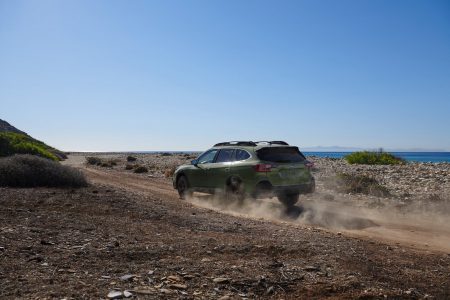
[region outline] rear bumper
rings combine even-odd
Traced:
[[[313,177],[310,182],[305,184],[294,185],[284,186],[274,186],[273,189],[274,194],[286,193],[289,194],[304,194],[313,193],[315,190],[315,181]]]

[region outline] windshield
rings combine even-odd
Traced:
[[[266,147],[268,148],[263,148],[257,151],[257,155],[260,160],[272,162],[283,163],[296,163],[305,161],[305,157],[299,150],[297,147]]]

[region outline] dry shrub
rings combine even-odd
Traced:
[[[112,168],[112,167],[117,165],[118,161],[119,162],[121,161],[118,159],[111,159],[107,160],[97,157],[86,157],[86,160],[87,164],[92,165],[94,165],[108,168]]]
[[[166,178],[168,178],[172,177],[175,172],[176,168],[176,166],[173,166],[169,168],[164,171],[164,174]]]
[[[92,165],[101,165],[103,161],[102,160],[101,158],[97,157],[86,157],[86,160],[87,164]]]
[[[16,155],[9,157],[0,159],[0,186],[19,187],[82,187],[87,186],[87,182],[82,172],[76,169],[66,166],[61,165],[60,163],[36,156],[30,155]]]
[[[389,197],[390,193],[388,189],[380,184],[376,179],[368,176],[358,175],[354,175],[343,173],[337,174],[337,183],[336,187],[340,192],[349,193],[356,193],[370,195],[380,197]]]
[[[134,169],[134,173],[146,173],[148,172],[148,168],[147,168],[143,166],[138,166]]]
[[[129,162],[133,162],[137,160],[137,158],[136,157],[129,155],[131,156],[127,156],[127,161]]]
[[[126,164],[125,166],[125,170],[132,170],[134,167],[134,165],[130,164]]]

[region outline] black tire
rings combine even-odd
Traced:
[[[190,191],[189,186],[187,179],[184,175],[182,175],[177,179],[177,183],[176,185],[177,189],[180,199],[186,200],[185,199],[188,197],[192,196],[192,192]]]
[[[245,198],[245,195],[242,182],[239,178],[235,177],[231,177],[227,182],[225,192],[225,196],[228,201],[232,202],[236,202],[242,204]]]
[[[294,193],[290,194],[286,193],[280,193],[278,196],[279,201],[284,205],[287,207],[292,207],[298,202],[299,198],[299,193]]]

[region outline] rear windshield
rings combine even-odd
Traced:
[[[257,155],[260,160],[272,162],[283,163],[294,163],[301,162],[305,161],[305,157],[299,150],[297,147],[266,147],[268,148],[263,148],[257,151]]]

